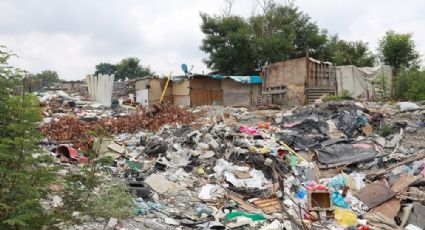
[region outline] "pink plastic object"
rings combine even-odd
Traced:
[[[241,125],[240,128],[240,132],[252,135],[258,135],[258,130],[257,130],[254,128],[249,127],[245,125]]]

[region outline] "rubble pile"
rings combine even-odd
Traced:
[[[215,106],[198,107],[191,112],[168,106],[155,106],[141,114],[121,117],[107,117],[94,122],[81,121],[77,118],[64,117],[43,127],[43,132],[50,138],[57,140],[84,140],[83,134],[99,125],[114,137],[107,141],[94,140],[107,154],[115,158],[116,164],[109,166],[113,173],[128,181],[129,189],[136,197],[134,201],[136,208],[134,218],[123,220],[114,219],[82,223],[84,227],[113,225],[111,229],[259,229],[267,230],[278,229],[423,229],[425,224],[420,216],[425,216],[424,176],[425,152],[424,139],[425,128],[421,125],[425,119],[424,105],[403,111],[400,105],[369,103],[369,105],[347,101],[322,103],[289,110],[250,110],[243,108],[226,108]],[[74,147],[81,148],[89,146],[76,143]],[[179,123],[173,127],[164,124]],[[196,119],[200,111],[204,112]]]
[[[84,121],[77,117],[67,116],[62,117],[57,120],[45,125],[41,129],[42,133],[50,139],[57,141],[68,141],[72,140],[78,148],[86,150],[90,147],[94,138],[90,131],[96,131],[101,130],[107,134],[110,135],[122,133],[133,133],[142,129],[154,131],[166,124],[176,124],[174,123],[187,124],[197,119],[197,116],[189,111],[169,105],[156,106],[156,110],[147,112],[143,108],[126,115],[117,117],[106,117],[96,121]]]

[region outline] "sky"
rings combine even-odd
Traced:
[[[204,36],[200,29],[201,20],[198,13],[221,14],[225,6],[224,0],[96,0],[0,0],[0,43],[19,56],[11,60],[10,64],[33,73],[48,69],[57,71],[62,79],[71,80],[83,79],[86,75],[94,72],[95,65],[102,62],[116,63],[127,57],[138,57],[143,65],[147,65],[158,75],[169,74],[170,70],[175,74],[182,74],[180,67],[183,62],[194,67],[193,72],[209,72],[202,60],[208,56],[198,49]],[[372,51],[376,51],[378,40],[390,29],[401,33],[412,33],[420,54],[425,56],[425,1],[418,0],[293,0],[299,9],[308,14],[322,28],[326,28],[330,34],[338,34],[340,38],[348,40],[360,40],[368,42]],[[256,0],[234,0],[232,13],[248,17],[254,12],[260,10]]]

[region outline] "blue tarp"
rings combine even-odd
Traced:
[[[254,84],[261,84],[262,82],[261,77],[259,76],[232,76],[214,75],[207,75],[205,76],[210,77],[212,78],[221,80],[224,79],[231,79],[237,82],[243,83]]]
[[[242,83],[253,84],[261,84],[262,82],[261,77],[259,76],[234,76],[214,75],[210,75],[192,74],[194,75],[190,75],[189,78],[189,79],[203,76],[203,77],[207,77],[219,80],[228,79],[234,80],[234,81]],[[173,81],[181,81],[187,79],[188,79],[186,76],[174,76],[173,79]]]

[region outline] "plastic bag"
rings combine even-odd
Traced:
[[[356,214],[352,211],[348,209],[336,208],[335,211],[335,218],[337,222],[339,225],[350,226],[354,225],[355,227],[357,224],[357,218]]]
[[[270,122],[259,122],[257,127],[260,129],[270,129]]]
[[[412,102],[399,102],[398,104],[400,108],[401,111],[406,111],[419,109],[420,107],[416,104]]]
[[[347,186],[347,181],[346,177],[343,176],[345,175],[339,174],[337,175],[331,179],[331,180],[329,184],[329,185],[335,189],[339,189],[344,187]]]
[[[332,197],[332,202],[335,206],[340,207],[346,209],[351,207],[346,203],[346,202],[343,196],[338,192],[333,192]]]
[[[248,213],[240,211],[235,211],[237,212],[232,212],[228,213],[225,217],[225,220],[230,220],[234,218],[242,216],[245,217],[252,219],[254,221],[259,221],[264,220],[266,219],[262,213]]]
[[[254,128],[249,127],[245,125],[241,125],[240,128],[240,132],[252,135],[256,135],[260,134],[257,132],[259,131]]]

